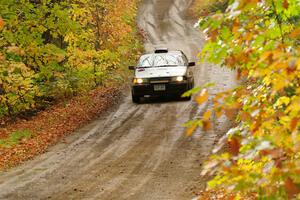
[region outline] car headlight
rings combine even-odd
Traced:
[[[184,77],[182,76],[176,76],[178,77],[174,77],[173,76],[172,81],[178,82],[180,82],[184,81]]]
[[[176,77],[176,79],[177,82],[181,82],[185,79],[184,78],[183,76],[180,76]]]
[[[134,78],[133,83],[138,84],[140,84],[148,82],[148,80],[146,79],[138,78]]]

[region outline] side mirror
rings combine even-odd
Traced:
[[[128,69],[131,70],[135,70],[135,66],[129,66]]]
[[[191,67],[196,65],[196,63],[194,62],[189,62],[188,66]]]

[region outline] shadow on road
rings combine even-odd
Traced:
[[[169,103],[184,102],[188,102],[189,100],[181,98],[182,97],[174,96],[164,96],[160,97],[147,97],[141,98],[140,104],[165,104]]]

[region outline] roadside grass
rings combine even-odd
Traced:
[[[0,148],[10,148],[20,143],[23,139],[27,139],[31,137],[32,136],[32,132],[28,130],[19,130],[10,134],[7,138],[1,139],[0,140]]]

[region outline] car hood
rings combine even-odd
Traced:
[[[135,72],[135,77],[138,78],[147,78],[164,77],[170,77],[179,76],[183,76],[186,74],[187,68],[186,66],[177,66],[175,67],[153,67],[141,68],[137,68]]]

